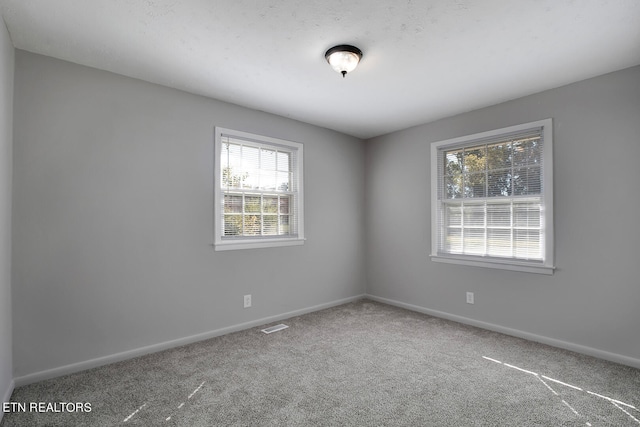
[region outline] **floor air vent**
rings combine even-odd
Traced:
[[[265,334],[269,334],[288,328],[288,326],[284,324],[279,324],[277,325],[266,328],[261,331],[265,333]]]

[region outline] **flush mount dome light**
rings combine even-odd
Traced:
[[[355,69],[363,55],[361,50],[356,47],[349,45],[339,45],[331,48],[324,54],[327,61],[332,67],[336,71],[340,73],[345,77],[347,73],[351,72]]]

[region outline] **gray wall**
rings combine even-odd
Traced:
[[[67,365],[103,357],[360,295],[365,292],[363,235],[364,143],[357,139],[306,124],[74,64],[17,50],[16,55],[14,147],[14,362],[16,378]],[[213,126],[220,126],[304,143],[305,158],[305,229],[307,241],[304,246],[221,252],[213,251]],[[242,309],[243,294],[253,295],[253,309]]]
[[[2,182],[0,200],[2,243],[0,250],[0,352],[0,392],[11,382],[11,313],[13,309],[13,370],[16,378],[216,330],[350,298],[366,291],[374,296],[444,314],[506,328],[640,361],[639,312],[640,228],[635,225],[639,210],[640,154],[640,66],[392,134],[365,142],[298,122],[26,52],[16,50],[13,171],[13,302],[10,306],[11,102],[13,51],[4,28],[0,30],[3,102],[0,106]],[[548,276],[430,262],[429,142],[546,118],[554,118],[555,178],[556,274]],[[306,245],[298,247],[219,252],[212,250],[213,129],[215,125],[302,142],[305,146]],[[254,308],[242,310],[242,294],[252,293]],[[465,291],[475,291],[476,305],[465,305]]]
[[[637,223],[640,216],[640,66],[373,139],[366,145],[367,279],[368,294],[466,319],[512,329],[583,347],[640,365],[640,228]],[[430,143],[441,140],[537,120],[549,117],[554,118],[555,227],[556,273],[550,276],[430,262]],[[475,305],[465,304],[466,291],[475,292]]]
[[[11,295],[11,217],[12,195],[12,129],[14,54],[14,50],[3,20],[0,15],[0,399],[8,398],[13,379],[12,364],[12,318]],[[2,415],[0,410],[0,420]]]

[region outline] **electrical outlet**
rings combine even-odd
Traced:
[[[248,295],[244,295],[244,308],[248,308],[252,306],[252,298],[250,294]]]
[[[474,304],[474,293],[472,292],[467,292],[466,295],[466,302],[469,304]]]

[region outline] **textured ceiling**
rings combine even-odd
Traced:
[[[22,49],[129,76],[311,123],[363,138],[367,138],[640,64],[640,0],[343,0],[127,0],[0,0],[0,9],[15,47]],[[365,54],[359,67],[344,79],[325,62],[324,52],[335,44],[356,44]]]

